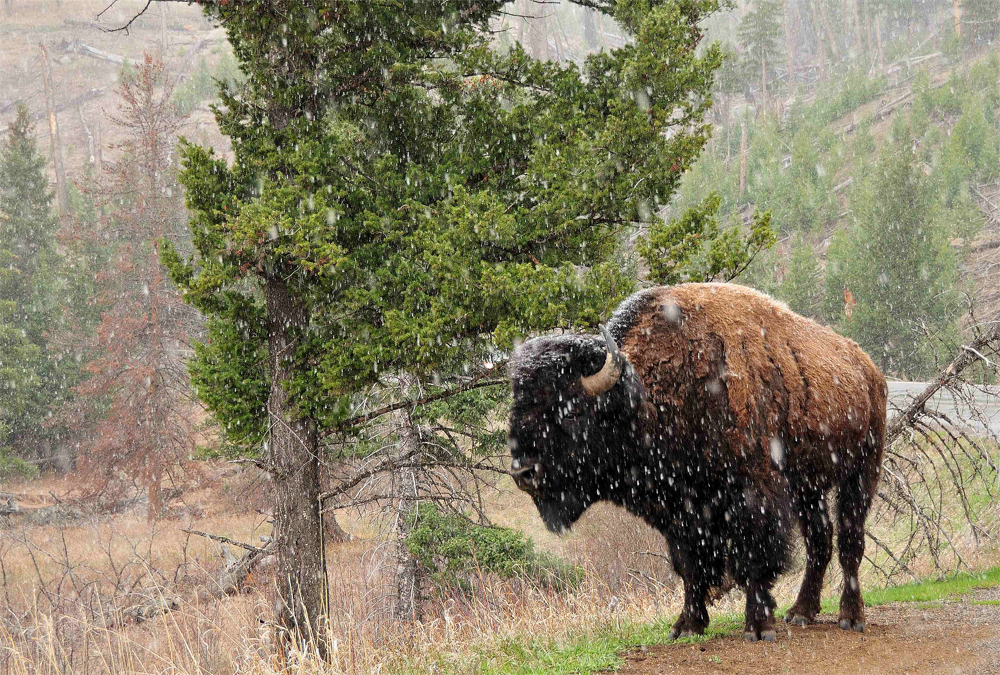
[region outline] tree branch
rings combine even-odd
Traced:
[[[928,400],[942,388],[954,381],[963,370],[981,357],[980,352],[988,345],[1000,342],[1000,322],[997,322],[987,331],[981,335],[969,346],[964,346],[952,362],[939,374],[938,378],[924,389],[907,408],[894,417],[888,426],[886,434],[885,447],[889,447],[904,431],[908,427],[913,426],[923,411],[923,407]]]
[[[507,380],[481,380],[489,373],[482,373],[474,378],[467,384],[445,391],[423,397],[419,399],[403,401],[388,405],[368,413],[345,420],[328,430],[324,437],[336,432],[345,431],[363,424],[388,413],[407,407],[414,407],[435,401],[445,399],[455,395],[479,388],[506,384]]]
[[[204,537],[251,551],[261,553],[266,553],[270,550],[242,543],[221,535],[217,535],[189,529],[181,528],[182,532]]]

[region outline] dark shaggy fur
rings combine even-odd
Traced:
[[[558,336],[529,340],[517,353],[510,366],[514,397],[510,426],[512,472],[519,487],[531,494],[545,523],[557,532],[570,526],[594,501],[611,500],[641,517],[666,535],[674,566],[685,585],[685,604],[672,635],[702,633],[708,624],[706,601],[709,588],[722,584],[725,573],[747,591],[746,630],[748,639],[774,639],[772,584],[785,567],[791,518],[798,520],[807,546],[807,569],[799,596],[785,619],[806,625],[819,613],[822,579],[832,554],[832,525],[826,502],[827,492],[836,487],[840,561],[845,579],[840,612],[841,628],[863,631],[866,623],[857,574],[864,548],[864,523],[880,472],[885,427],[886,387],[883,375],[858,346],[754,290],[726,284],[690,284],[642,291],[627,299],[609,320],[608,330],[629,361],[619,379],[609,391],[594,397],[584,390],[580,378],[598,372],[606,361],[604,340],[587,336]]]

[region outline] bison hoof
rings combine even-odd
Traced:
[[[744,634],[744,638],[746,642],[755,642],[759,640],[766,642],[776,642],[776,632],[773,630],[766,630],[759,633],[752,631],[746,631]]]
[[[681,630],[679,627],[674,627],[669,634],[668,637],[669,640],[674,640],[680,638],[686,638],[693,637],[696,633],[690,629],[685,629]]]
[[[864,620],[855,620],[853,621],[847,618],[842,618],[839,622],[839,627],[843,630],[853,630],[860,633],[866,632],[866,624]]]
[[[808,617],[801,614],[795,614],[787,613],[784,619],[786,623],[791,623],[795,625],[804,627],[812,623],[812,620]]]

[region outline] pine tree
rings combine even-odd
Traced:
[[[929,180],[915,161],[908,143],[904,141],[886,144],[877,159],[861,173],[864,177],[851,195],[851,208],[855,222],[847,237],[843,258],[837,261],[836,268],[842,284],[856,302],[849,317],[841,313],[840,330],[860,343],[886,373],[898,377],[915,378],[927,375],[935,369],[928,333],[937,340],[954,338],[957,303],[951,292],[955,281],[955,259],[948,242],[948,225],[935,221],[939,209]],[[910,139],[904,128],[894,130],[895,138]]]
[[[48,434],[42,424],[50,408],[64,393],[56,357],[48,350],[47,331],[53,328],[58,318],[56,302],[58,279],[55,234],[58,223],[51,210],[53,196],[44,173],[45,161],[37,149],[32,125],[26,105],[20,104],[0,147],[0,472],[5,457],[37,454],[41,444]]]
[[[97,182],[94,192],[106,217],[85,237],[93,244],[101,244],[113,253],[101,273],[95,301],[102,310],[97,330],[75,346],[90,357],[84,366],[87,378],[76,387],[76,399],[64,413],[76,421],[77,431],[87,428],[79,460],[84,496],[114,503],[124,498],[137,482],[148,494],[148,520],[162,516],[161,486],[182,487],[195,473],[188,460],[193,450],[193,430],[184,362],[187,337],[198,328],[198,316],[185,304],[158,261],[158,247],[161,239],[183,240],[184,216],[174,154],[174,139],[180,121],[171,102],[173,83],[166,75],[163,63],[147,55],[141,64],[121,76],[118,91],[120,101],[113,120],[126,137],[117,147],[122,154]]]
[[[783,6],[782,0],[755,0],[752,7],[742,19],[737,31],[738,41],[743,51],[742,58],[745,69],[745,76],[747,80],[758,79],[761,84],[762,98],[765,103],[768,99],[767,82],[769,75],[781,61],[784,31],[782,26]]]
[[[821,298],[819,286],[820,276],[818,257],[810,244],[801,237],[793,246],[789,262],[788,272],[778,292],[778,297],[785,301],[793,311],[808,316],[815,316],[818,304]]]
[[[183,175],[197,255],[185,261],[166,243],[161,256],[189,300],[210,316],[213,341],[200,346],[195,369],[200,394],[236,442],[266,449],[260,461],[273,478],[283,624],[301,634],[318,625],[325,595],[319,520],[319,447],[342,429],[359,393],[394,379],[404,392],[471,392],[490,371],[484,366],[530,332],[564,328],[593,328],[634,285],[616,255],[621,234],[667,201],[705,142],[713,71],[721,62],[717,47],[700,48],[702,19],[717,8],[714,0],[595,3],[637,39],[625,48],[589,56],[583,68],[536,62],[519,47],[495,51],[489,43],[489,22],[503,10],[503,0],[335,4],[286,0],[209,4],[207,11],[225,27],[247,80],[238,91],[224,90],[216,119],[233,144],[232,165],[195,145],[184,146]],[[420,445],[420,418],[406,413],[399,447],[413,449]]]

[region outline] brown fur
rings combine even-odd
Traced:
[[[770,438],[781,438],[787,450],[786,469],[835,474],[838,465],[852,465],[853,456],[832,458],[829,453],[804,453],[796,449],[823,441],[844,450],[861,449],[869,432],[880,439],[884,434],[887,390],[884,377],[866,353],[854,342],[813,321],[791,312],[786,306],[753,289],[729,284],[708,283],[659,288],[651,294],[651,306],[623,340],[622,349],[649,389],[650,399],[681,409],[687,396],[704,396],[703,383],[711,387],[714,380],[728,392],[728,406],[734,423],[726,431],[729,448],[757,466],[759,460],[770,463]]]

